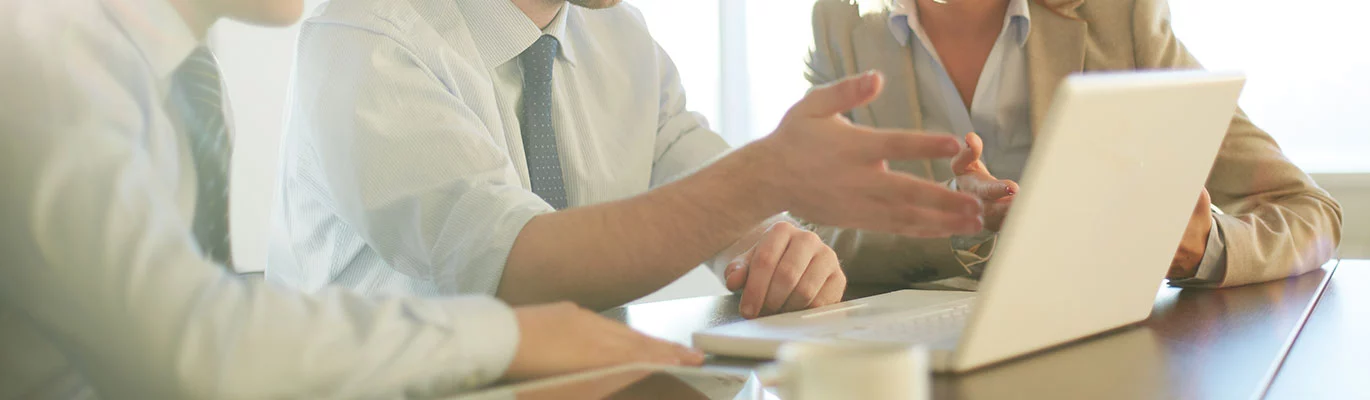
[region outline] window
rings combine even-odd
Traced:
[[[1370,148],[1370,129],[1362,114],[1370,110],[1370,51],[1356,51],[1365,46],[1354,38],[1365,38],[1360,19],[1370,13],[1370,3],[1356,0],[1335,0],[1315,5],[1264,0],[1170,0],[1176,34],[1209,69],[1243,71],[1249,78],[1240,103],[1257,124],[1271,133],[1294,162],[1310,172],[1370,172],[1370,158],[1362,154]],[[702,3],[659,0],[628,0],[643,10],[655,36],[675,59],[687,81],[686,88],[694,108],[703,112],[723,135],[736,146],[762,136],[772,130],[786,110],[809,88],[803,77],[803,57],[811,41],[811,0],[723,0]],[[702,61],[722,62],[714,66]]]
[[[1253,121],[1274,136],[1290,159],[1309,172],[1370,172],[1370,158],[1364,154],[1370,147],[1370,132],[1364,115],[1370,108],[1370,52],[1365,51],[1363,18],[1370,10],[1370,4],[1359,0],[1336,0],[1313,3],[1296,3],[1262,0],[1172,0],[1173,30],[1207,69],[1244,71],[1249,78],[1240,102]]]

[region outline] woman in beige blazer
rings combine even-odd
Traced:
[[[1168,7],[1164,0],[885,0],[859,6],[850,0],[817,0],[813,16],[814,44],[809,58],[807,78],[816,86],[868,70],[880,70],[887,79],[885,91],[878,100],[847,115],[856,123],[880,127],[940,130],[957,125],[1000,133],[966,136],[968,149],[959,159],[893,163],[891,168],[941,182],[957,182],[960,190],[977,192],[988,201],[986,227],[995,227],[1018,189],[1016,182],[994,176],[1017,176],[1058,83],[1069,74],[1093,71],[1201,68],[1171,31]],[[1273,140],[1238,109],[1168,274],[1171,284],[1208,287],[1231,286],[1278,279],[1315,269],[1331,258],[1340,238],[1340,206],[1305,173],[1287,160]],[[920,239],[828,227],[814,227],[839,254],[851,283],[933,283],[962,288],[973,287],[996,241],[992,231],[970,238]]]

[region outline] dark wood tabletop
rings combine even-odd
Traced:
[[[1370,399],[1370,260],[1342,261],[1335,271],[1270,387],[1267,399]]]
[[[1217,290],[1160,288],[1151,316],[1143,323],[969,373],[934,376],[934,398],[1096,398],[1125,399],[1184,398],[1247,399],[1264,394],[1322,289],[1334,271],[1333,263],[1298,277],[1262,284]],[[689,345],[692,332],[739,320],[738,295],[694,298],[636,305],[608,310],[604,314],[651,335]],[[725,369],[754,368],[766,361],[713,357],[706,367]],[[859,287],[848,290],[852,295],[869,295],[896,289]],[[1362,300],[1370,289],[1358,289]]]

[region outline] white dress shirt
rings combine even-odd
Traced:
[[[543,34],[555,36],[562,48],[553,66],[553,121],[570,207],[635,196],[705,164],[728,148],[697,114],[688,111],[676,69],[662,49],[653,41],[639,12],[627,4],[597,11],[566,4],[547,28],[541,29],[508,0],[333,0],[303,24],[291,96],[293,105],[285,134],[273,246],[267,268],[268,279],[313,291],[332,282],[368,293],[495,293],[514,240],[531,217],[554,210],[530,189],[519,123],[522,74],[517,56]]]
[[[1031,31],[1031,19],[1028,0],[1011,0],[1007,7],[1001,31],[982,68],[969,110],[946,70],[938,54],[919,21],[915,0],[895,0],[890,15],[889,26],[892,35],[904,46],[910,46],[924,131],[952,133],[963,140],[968,132],[976,132],[983,140],[982,160],[991,174],[1000,179],[1021,180],[1033,143],[1030,118],[1026,41]],[[1198,284],[1208,282],[1221,282],[1225,268],[1222,234],[1215,221],[1196,277],[1173,282],[1177,284]],[[997,235],[985,233],[976,237],[955,237],[952,242],[959,260],[970,273],[976,274],[992,253]],[[968,250],[980,243],[985,243],[973,253]]]
[[[308,297],[276,286],[242,280],[202,257],[190,230],[197,175],[179,122],[166,111],[175,70],[197,44],[181,18],[164,0],[13,0],[0,15],[0,88],[0,173],[5,189],[0,191],[0,271],[0,398],[92,398],[168,399],[187,398],[391,398],[442,393],[490,382],[502,375],[515,353],[518,331],[511,309],[488,297],[369,300],[345,290],[327,290]]]

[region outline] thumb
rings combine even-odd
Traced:
[[[804,117],[826,117],[847,111],[853,108],[864,105],[875,99],[882,89],[883,85],[883,77],[879,72],[872,70],[857,76],[849,77],[834,83],[811,90],[808,94],[791,108],[787,116]]]
[[[1018,189],[1018,185],[1014,182],[1010,180],[999,180],[985,173],[972,173],[957,178],[959,187],[961,191],[969,193],[985,201],[991,201],[1015,194]]]
[[[745,285],[747,275],[746,260],[750,258],[740,256],[728,265],[724,271],[725,285],[728,290],[735,292],[741,290]]]
[[[1211,197],[1209,193],[1205,187],[1201,192],[1200,196],[1196,204],[1195,209],[1195,215],[1199,214],[1210,209],[1211,201]]]
[[[983,143],[977,134],[971,132],[966,135],[965,139],[966,145],[953,159],[951,163],[952,170],[955,175],[961,175],[970,172],[971,168],[978,162],[982,154],[983,148]]]

